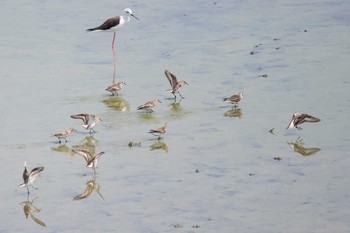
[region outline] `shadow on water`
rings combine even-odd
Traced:
[[[74,197],[73,200],[81,200],[87,198],[91,195],[93,191],[97,192],[100,197],[104,200],[104,198],[100,192],[100,190],[101,186],[97,183],[96,179],[96,175],[94,174],[92,178],[85,183],[86,187],[84,191],[80,194]]]
[[[287,142],[287,143],[293,150],[293,151],[298,153],[302,155],[303,156],[309,156],[314,154],[320,151],[321,149],[317,147],[309,147],[311,148],[304,147],[304,143],[303,139],[298,138],[298,139],[293,142]]]
[[[119,96],[111,96],[102,101],[105,105],[112,109],[123,112],[130,111],[130,103],[126,100],[123,98]]]
[[[46,227],[46,224],[42,221],[34,216],[34,214],[39,214],[41,210],[35,206],[34,207],[34,202],[38,197],[35,198],[30,201],[29,200],[29,195],[28,193],[27,200],[20,203],[19,203],[23,208],[24,213],[27,219],[29,215],[33,220],[35,222],[40,225],[44,227]]]

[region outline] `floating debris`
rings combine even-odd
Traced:
[[[274,131],[275,128],[273,128],[269,130],[269,133],[273,134],[274,135],[275,135],[273,131]]]
[[[141,147],[141,142],[136,142],[130,141],[128,144],[129,148],[136,146]]]
[[[258,75],[258,77],[268,78],[266,77],[269,75],[265,74],[261,74],[263,75]]]
[[[274,157],[273,159],[279,161],[283,159],[280,157]]]
[[[175,228],[182,228],[183,226],[179,224],[175,224],[174,227]]]

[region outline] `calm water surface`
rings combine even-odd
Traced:
[[[1,209],[0,232],[133,232],[347,232],[350,227],[349,218],[349,148],[350,81],[348,77],[349,71],[350,3],[346,1],[179,1],[167,3],[160,1],[132,1],[125,5],[111,1],[66,1],[60,2],[38,1],[1,1],[0,39],[1,89],[0,93],[2,132],[0,136],[1,168],[4,175],[0,187]],[[116,38],[117,78],[127,82],[119,97],[111,97],[104,89],[111,83],[113,71],[111,45],[112,33],[86,33],[85,29],[103,22],[108,17],[121,13],[125,7],[130,7],[141,20],[133,20]],[[28,198],[25,190],[16,186],[22,183],[23,161],[28,161],[28,167],[45,166],[45,170],[35,183],[39,190],[33,189]],[[170,87],[164,75],[164,69],[168,69],[190,84],[181,90],[185,97],[179,104],[167,99],[172,95],[164,91]],[[94,152],[106,151],[100,162],[96,176],[85,166],[83,158],[72,153],[71,148],[84,147]],[[104,120],[95,128],[98,132],[91,137],[70,115],[85,112],[98,115]],[[320,123],[303,125],[303,131],[285,129],[295,111],[306,112],[320,118]],[[64,146],[59,144],[50,134],[76,126],[79,132],[72,136]],[[162,101],[151,115],[136,111],[136,106],[157,97]],[[237,111],[233,110],[221,99],[241,90],[244,95]],[[169,125],[168,134],[159,142],[147,130],[162,126],[166,121]],[[72,200],[86,190],[93,192],[86,199]],[[141,146],[128,147],[129,141],[141,143]],[[268,132],[274,127],[274,135]]]

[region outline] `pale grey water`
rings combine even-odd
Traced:
[[[347,232],[350,226],[349,130],[350,98],[349,90],[350,22],[350,3],[346,1],[183,1],[169,2],[157,1],[120,3],[113,1],[1,1],[0,6],[0,61],[1,89],[0,93],[2,132],[0,137],[1,167],[4,174],[0,188],[1,207],[0,232],[143,232]],[[125,7],[130,7],[141,20],[134,20],[116,36],[117,77],[127,83],[119,98],[110,97],[104,90],[111,82],[113,72],[111,46],[112,33],[85,33],[85,29],[100,23],[108,17],[121,13]],[[85,183],[93,178],[91,170],[85,167],[82,157],[68,153],[71,147],[84,144],[94,145],[95,152],[106,151],[99,164],[96,181],[104,200],[94,191],[87,199],[73,201],[74,197],[85,190]],[[41,211],[33,215],[46,224],[45,228],[30,218],[26,219],[20,203],[27,200],[26,190],[18,188],[25,159],[30,169],[36,166],[45,166],[45,170],[35,183],[39,190],[32,190],[30,198]],[[171,106],[170,95],[165,92],[169,85],[163,73],[164,69],[168,69],[191,84],[182,89],[183,99],[179,105]],[[79,121],[71,119],[69,115],[82,112],[95,113],[103,119],[93,138],[88,138]],[[304,131],[285,130],[294,111],[306,112],[322,119],[320,123],[303,125]],[[220,99],[241,90],[245,95],[240,105],[241,118],[223,116],[230,108]],[[170,125],[162,149],[150,150],[155,141],[146,131],[162,126],[165,121]],[[70,138],[66,146],[59,146],[49,134],[74,126],[81,132]],[[294,151],[286,142],[294,142],[300,135],[306,148],[320,148],[318,152],[306,157]],[[160,98],[162,102],[149,117],[137,111],[135,107],[152,98]],[[105,103],[114,99],[125,101],[125,111],[119,111]],[[128,148],[128,141],[142,142],[142,147]],[[275,136],[267,132],[274,127]],[[267,73],[267,78],[257,77]]]

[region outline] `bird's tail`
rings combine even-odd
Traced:
[[[97,29],[94,28],[89,28],[91,29],[86,29],[86,31],[93,31]]]

